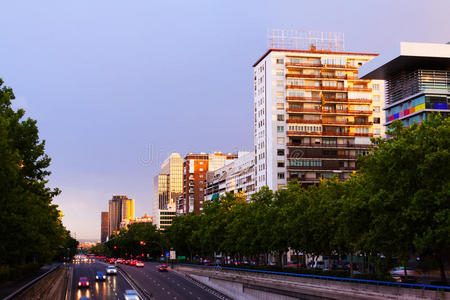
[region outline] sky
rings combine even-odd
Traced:
[[[2,1],[0,23],[0,76],[14,91],[17,98],[14,105],[26,109],[27,116],[37,120],[41,138],[46,141],[46,151],[52,159],[50,185],[63,191],[54,201],[64,213],[63,223],[78,239],[98,240],[100,235],[100,212],[108,210],[108,200],[115,194],[124,194],[135,199],[136,215],[152,214],[152,185],[161,163],[172,152],[234,152],[253,149],[253,64],[267,50],[267,32],[271,29],[296,29],[345,33],[345,51],[379,53],[402,41],[447,43],[450,39],[450,0],[413,1],[394,0],[362,1],[243,0],[167,1],[135,0],[124,1],[88,0]]]

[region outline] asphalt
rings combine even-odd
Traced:
[[[124,299],[123,295],[126,289],[133,289],[124,277],[120,274],[108,276],[105,281],[95,281],[96,271],[101,271],[105,272],[106,265],[98,262],[93,263],[82,263],[72,264],[73,272],[72,289],[70,295],[69,300],[77,300],[84,296],[92,300],[107,299]],[[88,277],[90,284],[89,288],[78,288],[78,281],[80,277]]]
[[[137,268],[134,266],[120,265],[120,268],[128,274],[140,288],[144,289],[146,293],[152,295],[153,299],[160,300],[185,300],[198,300],[219,299],[218,297],[210,293],[184,277],[184,275],[179,274],[169,268],[169,272],[160,272],[156,269],[159,263],[150,262],[146,262],[144,268]]]
[[[107,276],[106,281],[95,282],[95,276],[97,271],[104,271],[109,264],[102,262],[95,262],[93,263],[81,263],[72,265],[73,269],[72,291],[71,289],[69,300],[77,300],[84,296],[90,299],[124,299],[123,295],[126,289],[135,289],[130,285],[132,284],[138,287],[138,291],[152,299],[159,300],[214,300],[221,299],[209,292],[188,279],[183,275],[169,269],[169,272],[159,272],[157,269],[158,263],[146,262],[144,268],[138,268],[134,266],[118,265],[119,273],[115,276]],[[78,281],[80,277],[88,277],[90,282],[90,288],[78,288]],[[128,278],[124,278],[121,272],[124,272]]]

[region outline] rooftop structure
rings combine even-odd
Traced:
[[[420,123],[431,112],[439,112],[447,116],[450,111],[449,99],[450,95],[450,44],[417,43],[401,42],[400,44],[382,54],[366,64],[359,69],[360,79],[381,79],[386,80],[386,120],[385,126],[397,119],[401,120],[406,125],[410,125],[414,121]]]

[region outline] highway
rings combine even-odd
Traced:
[[[74,270],[70,300],[77,300],[84,296],[90,299],[124,299],[123,294],[126,289],[132,289],[130,282],[144,291],[143,296],[147,295],[148,299],[163,300],[167,300],[171,299],[176,300],[212,300],[221,299],[213,294],[203,289],[184,277],[171,270],[167,272],[159,272],[157,269],[158,263],[153,263],[146,262],[144,268],[138,268],[134,266],[118,265],[119,273],[115,276],[108,276],[106,282],[95,282],[95,275],[97,271],[104,271],[109,264],[102,262],[89,263],[73,264]],[[78,289],[77,285],[79,278],[84,276],[88,277],[91,284],[89,289]],[[130,278],[125,279],[121,272],[125,272]]]
[[[120,274],[113,276],[107,276],[106,281],[95,281],[95,276],[97,271],[105,271],[106,265],[102,263],[94,262],[96,263],[82,263],[72,264],[73,272],[72,288],[69,300],[77,300],[84,296],[90,299],[124,299],[123,294],[126,289],[133,289],[130,285]],[[78,281],[80,277],[88,277],[90,282],[89,288],[78,288]]]

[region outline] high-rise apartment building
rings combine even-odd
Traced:
[[[109,237],[109,212],[101,212],[101,239],[100,239],[102,244],[103,243],[107,241]]]
[[[109,202],[109,229],[108,236],[119,233],[121,221],[128,218],[134,218],[134,199],[130,199],[124,195],[113,195],[112,199]]]
[[[153,222],[159,229],[161,224],[160,215],[159,210],[170,210],[168,205],[174,204],[173,207],[175,207],[178,199],[183,193],[183,158],[177,153],[173,153],[162,163],[160,173],[154,177],[153,194]]]
[[[255,152],[255,179],[257,191],[265,185],[274,191],[285,185],[289,179],[297,179],[304,185],[319,183],[320,178],[336,176],[341,179],[349,178],[350,174],[356,170],[356,157],[368,150],[371,137],[384,135],[382,107],[384,102],[383,81],[374,81],[358,78],[358,67],[374,58],[377,54],[343,52],[343,39],[338,36],[313,35],[295,31],[289,32],[285,31],[271,37],[269,49],[254,65],[254,130]]]
[[[450,110],[450,44],[413,43],[403,42],[387,51],[360,68],[360,77],[364,79],[386,79],[386,104],[384,108],[386,115],[386,127],[395,120],[401,120],[406,127],[415,122],[420,123],[429,113],[438,112],[445,116],[449,116]]]

